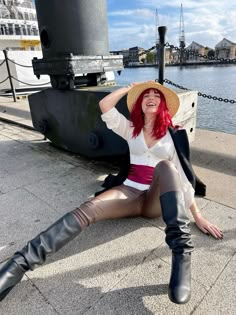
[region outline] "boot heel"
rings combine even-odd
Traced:
[[[190,253],[186,254],[178,254],[172,253],[172,267],[170,281],[168,291],[168,295],[170,300],[174,303],[179,304],[183,304],[187,303],[190,299],[191,295],[191,255]]]
[[[14,287],[14,286],[20,282],[23,277],[25,273],[25,271],[13,260],[15,259],[11,259],[0,268],[0,301],[2,301],[7,295]]]
[[[10,287],[2,292],[0,295],[0,302],[3,300],[14,287],[13,285],[12,287]]]

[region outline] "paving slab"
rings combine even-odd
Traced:
[[[41,160],[38,170],[34,167],[29,167],[14,174],[10,174],[5,176],[3,181],[0,184],[0,191],[4,193],[5,193],[14,189],[20,188],[25,186],[26,185],[32,185],[32,184],[41,180],[45,178],[49,178],[56,175],[57,176],[61,176],[66,173],[67,170],[73,166],[68,165],[64,165],[66,164],[62,162],[57,162],[57,163],[50,161],[49,160],[47,164],[44,164]]]
[[[204,298],[201,303],[193,314],[195,315],[210,314],[208,315],[223,314],[235,314],[235,308],[236,298],[235,294],[236,272],[235,274],[236,266],[236,255],[235,255],[228,263],[212,288]]]
[[[16,290],[12,290],[11,295],[11,301],[7,298],[1,302],[0,309],[0,314],[5,315],[31,315],[29,314],[36,315],[58,315],[59,313],[49,304],[47,300],[29,280],[28,282],[25,276],[20,285],[21,286],[20,290],[20,294]]]
[[[15,103],[11,97],[0,97],[0,117],[3,119],[8,120],[12,120],[19,123],[32,127],[33,127],[30,111],[29,106],[28,99],[24,99],[18,100]]]
[[[104,173],[100,173],[99,171],[83,169],[82,167],[73,167],[63,174],[42,180],[40,182],[25,186],[25,188],[36,196],[40,199],[45,201],[55,209],[62,215],[66,211],[72,210],[93,196],[94,196],[94,192],[100,190],[101,183],[100,178]]]
[[[1,220],[0,241],[0,263],[10,256],[17,250],[23,247],[29,239],[33,237],[43,229],[56,220],[59,215],[45,203],[23,189],[18,189],[7,193],[7,194],[0,194],[0,216]]]
[[[192,280],[192,285],[194,293],[189,303],[180,306],[170,302],[167,295],[168,285],[170,270],[170,265],[166,263],[151,253],[141,264],[132,270],[126,278],[122,280],[105,295],[91,307],[87,310],[86,315],[103,314],[115,314],[119,315],[128,314],[169,314],[190,314],[198,304],[206,293],[204,287]]]
[[[207,198],[232,207],[236,208],[236,196],[234,187],[236,187],[236,135],[219,132],[197,129],[195,139],[191,144],[191,152],[193,165],[196,172],[201,179],[207,186]]]
[[[148,225],[141,220],[135,219],[126,219],[122,220],[102,222],[91,227],[78,236],[75,240],[66,246],[59,252],[48,260],[49,263],[30,273],[26,273],[31,280],[44,296],[46,296],[50,304],[62,314],[81,314],[92,304],[124,278],[138,265],[163,241],[163,232],[156,228]],[[125,247],[124,244],[130,244]]]

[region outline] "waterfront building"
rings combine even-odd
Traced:
[[[125,66],[131,66],[138,65],[144,63],[145,63],[147,54],[146,55],[145,49],[137,46],[126,49],[125,49],[114,51],[110,51],[111,54],[116,55],[122,55],[123,57],[123,62]]]
[[[130,65],[134,65],[139,64],[144,62],[142,61],[146,59],[146,55],[145,50],[146,49],[137,46],[129,48],[129,63]]]
[[[233,42],[225,38],[222,39],[215,47],[215,49],[216,57],[221,58],[235,59],[236,57],[236,43]]]
[[[202,45],[194,41],[191,44],[186,47],[186,51],[190,53],[187,53],[185,58],[185,62],[196,62],[207,61],[202,57],[197,56],[197,54],[205,55],[209,56],[208,55],[211,50],[211,54],[213,53],[213,49],[210,48]]]
[[[0,50],[6,49],[9,50],[40,50],[41,48],[38,27],[36,12],[35,6],[33,0],[0,0]]]
[[[178,58],[178,54],[176,50],[172,48],[168,47],[165,50],[165,63],[168,64],[172,64],[177,62]],[[159,57],[158,53],[159,54],[158,50],[155,49],[154,51],[155,57],[155,63],[158,64],[159,62]]]

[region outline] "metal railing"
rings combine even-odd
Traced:
[[[15,65],[27,68],[34,68],[32,67],[33,66],[20,64],[9,58],[8,57],[8,52],[7,50],[3,50],[5,60],[4,60],[0,63],[0,67],[6,64],[7,71],[8,75],[4,80],[0,81],[0,85],[9,80],[12,94],[14,102],[16,102],[17,101],[15,88],[14,85],[13,80],[19,82],[28,86],[37,87],[44,86],[50,84],[50,82],[39,84],[33,84],[25,82],[22,81],[14,77],[11,73],[9,62],[15,64]]]

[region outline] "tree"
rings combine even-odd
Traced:
[[[213,50],[209,50],[207,55],[209,56],[207,57],[214,57],[215,55],[215,51]]]
[[[152,52],[148,52],[146,56],[146,59],[147,63],[152,64],[154,63],[154,53]]]

